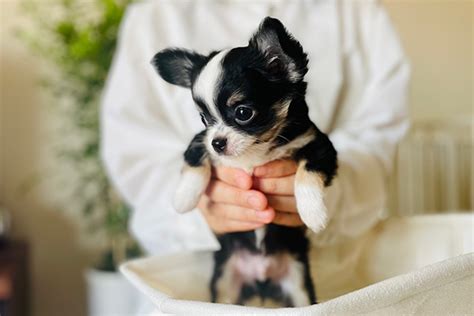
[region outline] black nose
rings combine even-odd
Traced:
[[[212,145],[214,149],[217,153],[221,153],[225,150],[227,142],[227,139],[223,138],[217,138],[212,140]]]

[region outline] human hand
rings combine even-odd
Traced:
[[[276,160],[254,169],[253,189],[257,190],[265,194],[270,207],[276,211],[275,215],[272,222],[279,225],[295,227],[304,225],[297,211],[296,202],[294,194],[294,187],[295,175],[297,168],[297,162],[290,160]]]
[[[253,230],[271,222],[275,216],[274,208],[268,207],[268,201],[264,194],[258,191],[251,189],[252,185],[252,177],[242,170],[228,167],[215,167],[212,171],[212,177],[205,193],[201,198],[199,202],[198,207],[202,213],[213,232],[217,234],[233,232]]]

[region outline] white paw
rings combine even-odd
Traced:
[[[176,211],[180,213],[184,213],[190,211],[196,207],[202,194],[203,194],[209,182],[210,176],[210,167],[206,165],[199,167],[191,167],[187,166],[183,169],[181,177],[175,193],[173,204]]]
[[[318,173],[305,170],[305,162],[301,162],[296,173],[295,184],[295,195],[298,212],[303,222],[315,233],[322,231],[326,226],[328,220],[327,211],[324,201],[324,182],[322,177]]]
[[[295,194],[298,212],[302,220],[312,231],[316,233],[322,231],[326,226],[328,220],[326,207],[324,203],[323,196],[323,192],[322,188],[312,186],[302,185],[297,185],[295,188]]]

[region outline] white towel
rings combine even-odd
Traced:
[[[155,257],[136,260],[122,265],[121,270],[132,283],[150,298],[159,313],[182,314],[188,315],[233,314],[310,315],[355,314],[392,315],[419,315],[474,314],[474,263],[473,242],[474,215],[470,214],[453,215],[423,216],[388,220],[367,234],[346,244],[324,249],[316,249],[312,255],[313,259],[312,267],[319,297],[325,301],[316,305],[300,308],[265,309],[223,304],[214,304],[205,302],[209,297],[207,285],[212,266],[212,254],[207,252],[183,254],[165,257]]]

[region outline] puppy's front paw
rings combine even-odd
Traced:
[[[315,172],[307,171],[304,166],[304,164],[300,164],[296,174],[295,183],[295,195],[298,212],[303,222],[314,232],[320,232],[325,228],[328,220],[326,207],[324,203],[324,182],[322,176]]]
[[[296,185],[295,190],[295,194],[298,212],[302,220],[312,231],[316,233],[322,231],[326,226],[328,220],[327,215],[327,210],[323,198],[323,193],[322,189],[315,187],[303,185]]]
[[[174,207],[178,213],[183,213],[190,211],[196,207],[202,194],[203,194],[208,185],[211,173],[210,166],[207,164],[197,167],[184,166],[181,177],[174,198]]]

